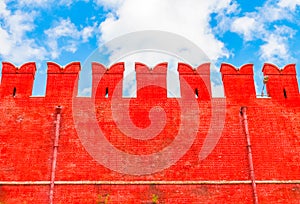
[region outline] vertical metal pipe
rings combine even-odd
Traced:
[[[54,192],[55,173],[56,169],[57,157],[58,149],[59,135],[60,129],[61,111],[61,106],[57,106],[56,109],[56,113],[55,130],[55,136],[53,150],[53,156],[51,172],[50,188],[49,199],[49,203],[52,204],[53,204]]]
[[[250,173],[251,180],[253,193],[254,199],[254,203],[257,204],[258,204],[258,198],[256,184],[255,179],[255,175],[253,161],[252,157],[251,144],[249,132],[248,128],[247,113],[247,107],[241,107],[240,113],[241,115],[241,119],[243,124],[244,132],[246,136],[247,141],[248,159],[249,163]]]

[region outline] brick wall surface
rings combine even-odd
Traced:
[[[300,203],[300,99],[295,65],[289,65],[281,70],[270,64],[264,64],[263,73],[270,78],[266,85],[270,98],[257,98],[254,86],[252,65],[245,65],[239,69],[227,64],[222,64],[221,70],[225,94],[225,98],[211,98],[211,90],[209,78],[209,64],[204,64],[195,69],[180,62],[178,69],[181,85],[181,98],[167,98],[166,83],[166,64],[162,63],[151,69],[140,63],[136,63],[137,83],[137,98],[122,98],[122,81],[125,63],[119,63],[107,69],[99,63],[92,63],[93,73],[92,97],[76,97],[80,63],[72,63],[62,68],[54,63],[48,63],[48,77],[45,97],[30,97],[36,68],[34,63],[28,63],[18,68],[9,63],[3,63],[0,93],[0,203],[49,203],[51,172],[52,167],[57,113],[56,106],[62,106],[58,144],[53,203],[152,203],[157,199],[157,203],[253,203],[253,191],[251,183],[246,137],[241,120],[240,107],[247,106],[248,123],[258,198],[260,203]],[[131,155],[143,156],[145,164],[152,165],[148,155],[162,152],[175,143],[179,135],[184,135],[171,155],[159,155],[163,162],[169,162],[163,157],[173,159],[178,152],[183,152],[178,161],[164,167],[157,171],[142,175],[135,173],[124,173],[108,167],[107,164],[118,167],[127,162],[124,171],[141,172],[137,167],[117,156],[107,148],[100,150],[96,148],[106,142],[119,151]],[[81,134],[92,135],[95,125],[105,137],[105,141],[98,138],[84,138]],[[203,147],[213,146],[213,138],[220,138],[210,152]],[[203,157],[203,149],[209,152]],[[142,140],[132,135],[143,136]],[[75,183],[82,180],[83,184]],[[109,184],[104,182],[117,182]]]

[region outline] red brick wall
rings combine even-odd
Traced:
[[[0,99],[0,203],[49,203],[50,180],[55,136],[56,105],[62,106],[58,154],[55,175],[55,181],[197,181],[198,184],[183,184],[100,185],[96,184],[74,185],[56,184],[54,190],[54,203],[96,203],[104,200],[106,194],[110,203],[151,203],[153,195],[157,195],[159,203],[253,203],[253,196],[249,173],[248,155],[245,136],[239,114],[241,106],[248,106],[247,111],[253,158],[259,202],[264,203],[297,203],[300,199],[300,99],[294,64],[287,66],[284,70],[280,70],[272,65],[266,64],[263,70],[264,74],[270,76],[266,87],[271,98],[256,98],[253,77],[253,65],[246,65],[238,70],[227,64],[221,65],[221,69],[226,98],[211,98],[208,64],[203,65],[194,70],[188,65],[180,64],[178,69],[181,83],[189,84],[190,88],[181,86],[181,94],[184,98],[166,98],[166,64],[161,64],[151,70],[141,63],[137,63],[137,98],[121,98],[124,63],[119,63],[106,70],[101,64],[93,63],[93,97],[76,97],[78,74],[80,70],[80,63],[72,63],[63,68],[53,63],[48,63],[47,91],[45,97],[30,97],[35,73],[35,63],[28,63],[17,69],[11,64],[3,62]],[[87,131],[93,131],[93,122],[89,120],[78,121],[78,115],[74,114],[74,107],[82,117],[93,112],[97,127],[101,130],[108,142],[118,149],[131,155],[145,155],[159,152],[171,145],[180,131],[193,133],[190,129],[196,129],[196,136],[190,146],[186,142],[187,151],[177,162],[159,171],[146,175],[129,175],[112,170],[99,162],[94,153],[87,150],[78,128],[88,127]],[[154,138],[144,140],[133,138],[117,126],[127,114],[135,127],[156,132],[155,127],[163,127]],[[211,137],[215,137],[219,132],[220,138],[210,154],[201,161],[199,155],[211,130],[211,124],[215,125]],[[47,183],[30,185],[8,185],[13,181],[42,181]],[[107,160],[112,163],[125,162],[104,151],[103,155],[107,154]],[[291,184],[266,184],[262,181],[288,181],[295,182]],[[193,95],[196,88],[200,96],[196,99],[188,98]],[[200,184],[200,182],[223,182],[223,184]],[[151,121],[150,110],[159,118]],[[105,99],[106,87],[109,91],[109,97]],[[185,120],[189,121],[187,127],[181,124]],[[240,184],[225,184],[233,180]],[[220,121],[224,112],[224,126]],[[198,111],[193,108],[193,100],[196,104]],[[287,98],[284,97],[283,89],[286,89]],[[119,111],[113,116],[112,109]],[[17,91],[13,97],[14,86]]]

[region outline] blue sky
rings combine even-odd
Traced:
[[[45,91],[46,71],[46,61],[53,61],[64,66],[73,61],[79,61],[83,63],[96,48],[122,35],[136,31],[151,30],[167,31],[182,36],[196,44],[205,53],[216,68],[211,69],[213,73],[212,80],[215,97],[222,95],[222,86],[218,70],[222,62],[230,63],[237,67],[247,63],[254,63],[255,81],[258,93],[262,87],[262,67],[265,62],[272,63],[280,67],[295,62],[299,80],[300,72],[299,64],[300,54],[300,0],[290,0],[244,1],[226,0],[222,1],[214,0],[210,1],[202,0],[119,0],[112,1],[108,0],[21,0],[17,1],[11,0],[0,0],[0,60],[13,62],[17,67],[29,61],[36,61],[38,69],[35,82],[33,95],[43,95]],[[161,60],[168,61],[168,57],[149,57],[149,55],[132,55],[130,60],[126,57],[125,61],[141,61],[152,66]],[[90,79],[85,79],[90,74],[90,70],[83,70],[81,76],[80,95],[88,95],[90,90]],[[104,54],[95,60],[107,65],[111,63],[111,56]],[[129,62],[128,66],[132,66]]]

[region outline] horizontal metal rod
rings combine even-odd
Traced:
[[[225,185],[230,184],[228,185],[247,184],[251,184],[251,180],[233,180],[229,181],[225,180],[204,180],[202,181],[55,181],[55,185],[149,185],[153,184],[160,185]],[[0,181],[0,185],[49,185],[51,181]],[[300,184],[300,180],[256,180],[255,183],[258,184]]]

